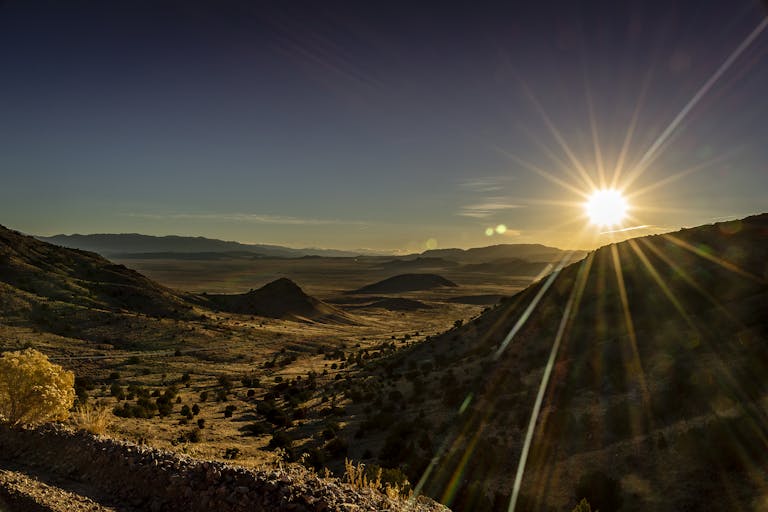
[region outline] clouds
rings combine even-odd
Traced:
[[[463,205],[456,214],[460,216],[481,219],[491,218],[505,211],[525,207],[518,202],[512,202],[508,196],[502,194],[514,179],[514,175],[478,178],[461,182],[457,187],[463,198],[467,200],[468,204]]]
[[[174,213],[164,214],[142,213],[128,213],[124,216],[154,220],[180,220],[215,221],[258,224],[281,225],[311,226],[338,225],[355,225],[360,226],[369,225],[366,222],[335,219],[328,219],[306,218],[288,216],[248,213]]]
[[[498,197],[490,197],[487,202],[476,203],[463,206],[457,214],[462,216],[482,219],[492,217],[498,213],[507,210],[521,208],[525,206],[518,204],[504,201],[504,198]]]

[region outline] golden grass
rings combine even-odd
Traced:
[[[101,435],[105,434],[111,424],[114,417],[111,410],[106,406],[102,404],[93,405],[89,403],[85,403],[76,407],[71,417],[72,421],[78,429],[86,430],[91,433]]]
[[[410,498],[412,491],[406,491],[407,486],[402,487],[396,483],[395,484],[385,483],[381,482],[382,472],[382,468],[378,468],[375,477],[369,478],[365,469],[365,464],[359,462],[356,464],[345,457],[345,473],[342,480],[358,489],[370,489],[384,493],[391,499],[404,498]]]

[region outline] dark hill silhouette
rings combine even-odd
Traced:
[[[442,258],[428,257],[418,257],[414,259],[396,259],[384,262],[379,266],[383,269],[391,271],[412,271],[417,270],[440,269],[452,268],[458,266],[458,262],[447,260]]]
[[[552,263],[544,261],[529,261],[518,258],[502,258],[486,262],[466,264],[462,265],[458,270],[468,272],[509,275],[534,276],[550,271],[554,268]]]
[[[560,249],[538,244],[501,244],[492,246],[466,249],[453,248],[428,250],[420,254],[422,257],[439,258],[464,263],[482,263],[507,258],[516,258],[528,261],[539,262],[556,262],[562,259],[567,252]],[[586,251],[575,251],[571,259],[581,259],[586,255]]]
[[[286,278],[280,278],[256,290],[252,290],[243,294],[208,294],[203,297],[211,306],[228,312],[242,314],[284,319],[307,320],[330,322],[342,322],[347,323],[352,321],[351,317],[341,310],[306,294],[296,283]]]
[[[406,468],[411,478],[420,478],[429,466],[424,492],[444,499],[454,511],[506,510],[536,396],[556,339],[558,344],[532,442],[517,510],[570,510],[584,496],[596,510],[651,510],[666,511],[716,509],[747,510],[768,491],[764,480],[752,478],[768,466],[766,401],[768,388],[768,213],[745,219],[635,239],[603,247],[510,298],[474,320],[395,355],[372,373],[396,389],[413,389],[412,395],[382,406],[397,411],[397,419],[376,410],[360,419],[369,453],[378,454],[370,463]],[[363,389],[352,385],[353,395]],[[634,483],[643,480],[642,492]]]
[[[434,274],[417,274],[403,274],[391,277],[383,280],[363,287],[347,293],[356,294],[399,293],[413,291],[417,291],[428,290],[441,287],[458,287],[455,283],[441,276]]]

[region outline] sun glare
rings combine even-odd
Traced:
[[[602,227],[608,227],[620,224],[626,216],[628,205],[626,200],[623,196],[620,191],[613,189],[601,189],[593,192],[584,206],[586,213],[592,224]]]

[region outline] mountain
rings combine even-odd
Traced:
[[[382,402],[373,410],[364,402],[349,408],[349,433],[365,447],[349,454],[372,464],[402,468],[413,481],[422,478],[424,493],[439,498],[454,510],[506,510],[533,411],[539,403],[517,510],[570,510],[585,496],[596,510],[758,510],[768,494],[768,408],[768,213],[745,219],[630,240],[600,248],[496,306],[474,320],[396,354],[369,370],[384,391],[372,393],[365,375],[350,385],[350,397],[366,392]],[[550,375],[539,401],[537,397],[544,374]]]
[[[296,283],[286,278],[280,278],[258,289],[242,294],[219,295],[215,294],[206,294],[203,298],[210,307],[233,313],[286,319],[349,323],[353,321],[351,317],[341,310],[306,294]]]
[[[400,274],[363,287],[347,293],[356,294],[397,293],[426,290],[442,287],[458,287],[455,283],[441,276],[434,274]]]
[[[538,244],[500,244],[491,246],[466,249],[453,248],[428,250],[421,253],[421,257],[432,258],[439,258],[462,263],[481,263],[508,258],[513,258],[536,262],[558,262],[569,252],[559,249]],[[581,259],[586,255],[586,251],[575,251],[571,259]]]
[[[390,271],[396,271],[403,272],[421,270],[419,271],[451,268],[459,266],[457,262],[435,257],[417,257],[413,259],[395,259],[384,262],[380,264],[380,268]]]
[[[150,253],[157,257],[157,253],[240,253],[244,252],[253,253],[266,257],[292,258],[310,255],[333,257],[354,257],[367,251],[344,251],[325,249],[295,249],[275,245],[249,244],[201,237],[167,236],[162,237],[138,234],[113,234],[65,235],[61,234],[49,237],[38,237],[39,240],[64,247],[80,249],[94,252],[110,257],[133,255],[140,253]]]
[[[518,258],[503,258],[480,263],[471,263],[462,265],[459,270],[464,272],[483,273],[528,276],[537,276],[545,274],[554,269],[553,264],[545,261],[529,261]]]

